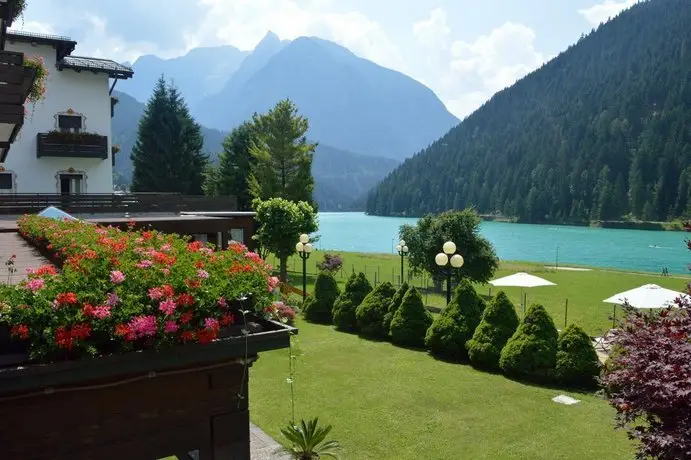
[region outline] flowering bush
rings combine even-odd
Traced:
[[[266,319],[267,319],[283,323],[284,324],[293,325],[295,320],[296,314],[295,309],[288,305],[282,302],[275,302],[265,308],[265,315]]]
[[[333,274],[337,272],[342,268],[343,262],[342,258],[338,255],[334,255],[326,253],[323,257],[323,260],[317,264],[317,267],[320,271],[330,273],[328,274]]]
[[[232,244],[227,251],[216,252],[200,243],[177,236],[151,231],[135,232],[97,226],[81,221],[59,221],[33,216],[18,218],[19,230],[24,237],[51,252],[62,265],[60,274],[51,264],[29,271],[27,279],[16,286],[0,286],[0,322],[9,325],[14,338],[28,341],[32,359],[71,358],[154,347],[158,348],[184,342],[207,343],[217,338],[220,328],[234,322],[234,301],[251,293],[258,313],[270,302],[270,292],[276,283],[269,275],[271,268],[256,253],[248,252],[244,245]]]
[[[45,67],[43,58],[40,56],[29,57],[25,55],[24,66],[27,67],[33,68],[36,72],[35,80],[30,88],[27,98],[27,102],[35,103],[43,99],[45,95],[46,87],[46,81],[49,73]]]
[[[691,458],[691,302],[684,298],[678,298],[676,308],[671,307],[653,313],[627,308],[627,314],[620,328],[613,332],[613,351],[601,380],[611,405],[617,410],[617,426],[626,428],[630,437],[639,441],[638,458],[674,459]],[[686,231],[691,231],[691,227],[686,223]],[[687,293],[691,294],[691,286],[687,286]],[[691,241],[687,241],[688,249],[691,250]]]

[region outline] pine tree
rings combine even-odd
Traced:
[[[287,99],[280,102],[266,114],[255,117],[254,123],[257,131],[257,137],[251,144],[250,150],[252,157],[251,173],[248,181],[250,194],[255,198],[266,199],[278,197],[293,201],[306,201],[316,208],[313,198],[314,182],[311,171],[312,160],[316,145],[307,142],[306,135],[309,128],[308,120],[298,114],[295,104],[291,100]]]
[[[501,351],[510,337],[514,334],[519,322],[514,306],[503,291],[499,291],[485,310],[480,323],[476,329],[471,340],[466,343],[468,354],[473,366],[490,369],[498,369]]]
[[[425,333],[432,323],[431,315],[426,310],[422,298],[419,292],[415,287],[411,287],[406,293],[403,298],[400,306],[392,318],[390,331],[392,342],[398,345],[414,347],[424,347]]]
[[[466,349],[466,342],[471,339],[481,319],[484,308],[484,302],[476,292],[472,285],[467,279],[463,279],[456,288],[451,303],[439,314],[426,332],[425,344],[432,354],[455,361],[465,361],[469,358]]]
[[[137,139],[132,150],[133,174],[131,190],[137,192],[167,192],[189,194],[201,194],[203,190],[204,175],[208,159],[202,152],[203,142],[200,125],[195,122],[178,90],[161,76],[158,81],[139,124]]]
[[[218,168],[215,168],[215,180],[214,195],[236,196],[239,210],[251,210],[252,197],[249,191],[248,180],[250,174],[252,162],[251,147],[256,135],[256,127],[254,123],[248,121],[235,128],[223,141],[223,151],[220,155]]]

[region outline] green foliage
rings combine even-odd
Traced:
[[[528,222],[559,221],[617,220],[630,213],[637,219],[660,220],[691,215],[691,137],[686,116],[691,108],[688,59],[691,40],[691,2],[686,0],[642,1],[610,22],[599,27],[553,60],[498,94],[424,151],[405,162],[370,193],[366,211],[371,214],[416,216],[474,205],[483,213],[499,212]]]
[[[421,296],[419,292],[415,287],[410,287],[404,296],[400,306],[396,311],[391,322],[390,332],[393,343],[404,346],[417,347],[423,347],[425,340],[425,334],[432,323],[431,315],[426,310]]]
[[[223,150],[219,157],[218,167],[213,167],[205,184],[205,193],[212,196],[223,195],[233,196],[237,198],[239,211],[251,210],[252,198],[248,189],[248,179],[252,163],[251,146],[257,136],[255,124],[248,121],[235,128],[224,138],[222,146]]]
[[[336,300],[340,294],[340,290],[335,279],[330,275],[326,273],[322,273],[318,275],[315,283],[314,294],[306,300],[303,309],[303,314],[305,319],[311,322],[323,324],[332,324],[332,311]]]
[[[331,425],[324,427],[318,427],[318,418],[309,421],[301,420],[300,424],[296,425],[289,423],[286,428],[281,429],[281,432],[290,444],[290,447],[283,447],[280,452],[290,455],[291,459],[298,460],[317,460],[321,458],[326,458],[339,459],[340,446],[338,442],[333,440],[325,441],[332,428]]]
[[[313,233],[318,227],[315,212],[309,204],[305,202],[296,203],[280,198],[274,198],[264,201],[254,199],[253,204],[256,214],[255,218],[259,225],[258,229],[253,237],[260,245],[262,249],[274,254],[279,259],[280,267],[280,277],[282,281],[287,281],[287,258],[295,253],[295,245],[302,233]]]
[[[360,305],[356,308],[356,319],[359,332],[366,336],[377,338],[387,338],[389,334],[389,330],[385,327],[384,319],[392,299],[396,292],[392,284],[388,282],[385,282],[380,284],[371,292],[366,296]]]
[[[426,333],[425,344],[432,354],[452,360],[459,361],[467,360],[466,342],[471,338],[480,321],[484,308],[484,302],[476,292],[470,282],[464,278],[456,288],[451,302],[434,320]]]
[[[178,90],[161,77],[157,83],[152,96],[148,101],[145,112],[139,122],[137,138],[131,154],[134,169],[131,190],[137,192],[171,192],[195,195],[202,194],[205,168],[207,163],[207,156],[202,153],[204,141],[201,132],[201,128],[190,115],[189,110]]]
[[[314,182],[311,171],[312,159],[316,144],[308,143],[305,136],[309,128],[308,120],[298,114],[295,104],[291,100],[287,99],[280,102],[265,115],[255,115],[253,122],[258,136],[250,143],[251,165],[248,183],[251,196],[264,200],[269,198],[280,197],[293,201],[306,201],[314,206],[313,196]]]
[[[33,56],[32,58],[25,57],[23,66],[34,70],[35,74],[34,80],[29,88],[29,90],[26,101],[30,103],[35,103],[42,100],[45,95],[48,72],[45,67],[45,64],[42,56]]]
[[[387,312],[384,318],[384,325],[387,330],[390,330],[390,325],[394,315],[400,306],[404,297],[408,290],[409,286],[407,282],[403,282],[403,283],[399,288],[394,295],[390,304]]]
[[[556,364],[556,357],[558,333],[551,318],[542,305],[535,304],[529,308],[524,319],[520,323],[516,331],[508,341],[501,352],[499,364],[501,369],[509,376],[530,380],[544,381],[553,377],[554,368]]]
[[[353,273],[346,282],[344,292],[336,299],[333,309],[333,323],[337,329],[347,331],[354,331],[357,327],[356,310],[368,294],[372,291],[372,287],[363,272],[357,274]]]
[[[481,321],[471,339],[467,342],[466,346],[471,363],[476,367],[490,369],[498,369],[501,351],[516,330],[519,323],[515,308],[504,292],[500,290],[483,313]]]
[[[584,330],[574,324],[570,324],[558,337],[555,376],[559,382],[567,385],[579,387],[590,388],[594,387],[597,383],[596,379],[600,371],[600,365],[598,357],[591,340]]]
[[[457,247],[457,252],[463,256],[465,261],[463,266],[458,272],[462,278],[483,283],[490,280],[498,266],[498,259],[494,250],[489,241],[480,235],[479,230],[481,219],[473,209],[466,209],[462,211],[448,211],[437,216],[428,215],[420,219],[416,226],[403,225],[400,230],[400,235],[407,243],[410,249],[409,264],[411,270],[415,273],[426,272],[433,276],[439,276],[440,271],[434,259],[446,241],[453,241]]]

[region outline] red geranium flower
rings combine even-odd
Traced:
[[[58,305],[75,304],[78,302],[77,295],[71,292],[66,292],[68,293],[61,293],[57,295],[55,301]]]
[[[28,326],[24,324],[22,324],[12,327],[11,331],[11,335],[17,337],[24,340],[29,338],[29,330]]]

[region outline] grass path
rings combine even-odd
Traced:
[[[501,376],[478,371],[469,366],[440,362],[423,352],[399,348],[388,343],[368,341],[353,335],[338,332],[327,326],[318,326],[299,321],[299,343],[302,354],[297,364],[297,376],[295,380],[297,418],[317,417],[324,423],[334,424],[333,437],[342,443],[347,459],[533,459],[616,460],[633,458],[633,448],[623,432],[613,430],[613,410],[598,396],[522,384]],[[288,376],[288,350],[263,353],[250,371],[251,411],[253,421],[277,440],[281,439],[279,429],[290,420],[290,392],[286,380]],[[575,406],[565,406],[550,401],[557,394],[567,394],[583,401]]]

